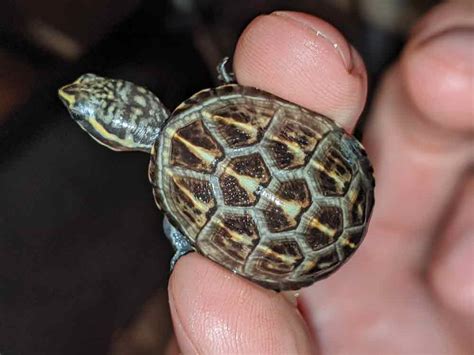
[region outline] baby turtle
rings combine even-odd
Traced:
[[[225,70],[225,60],[217,67],[223,85],[198,92],[182,103],[170,114],[157,97],[145,88],[126,81],[105,78],[87,73],[59,90],[60,97],[79,126],[100,143],[115,151],[141,151],[150,154],[149,177],[157,205],[165,213],[164,230],[176,250],[172,265],[183,255],[194,250],[230,270],[265,287],[276,290],[299,289],[327,276],[340,267],[354,252],[360,244],[366,232],[374,201],[374,182],[371,165],[361,144],[330,119],[260,90],[235,84],[232,75]]]

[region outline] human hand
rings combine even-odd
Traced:
[[[374,165],[377,183],[375,208],[368,234],[360,249],[345,267],[328,279],[302,290],[295,303],[282,294],[264,289],[193,253],[180,259],[172,274],[169,287],[170,306],[177,342],[169,350],[170,354],[179,350],[185,354],[454,354],[471,352],[474,317],[474,243],[472,209],[474,201],[474,180],[468,169],[472,164],[474,52],[474,17],[467,7],[451,3],[436,7],[417,25],[400,58],[387,72],[380,86],[365,134],[364,144]],[[235,73],[240,84],[254,86],[335,119],[348,131],[352,131],[364,106],[366,95],[366,73],[362,60],[337,30],[320,19],[299,13],[282,12],[259,17],[250,24],[240,38],[234,57]]]

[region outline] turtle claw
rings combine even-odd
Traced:
[[[192,248],[188,250],[182,250],[176,251],[170,262],[170,274],[174,269],[175,265],[180,258],[190,252],[194,251],[194,249]]]
[[[229,72],[226,67],[227,64],[229,60],[229,57],[224,57],[221,61],[216,67],[218,75],[218,80],[223,83],[226,84],[236,83],[235,75],[233,72]]]
[[[195,250],[186,237],[173,226],[169,221],[167,217],[164,217],[163,223],[164,233],[171,243],[175,252],[175,253],[171,260],[170,265],[170,272],[172,272],[178,260],[183,256]]]

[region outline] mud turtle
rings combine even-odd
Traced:
[[[372,169],[362,145],[330,119],[260,90],[235,84],[223,61],[217,68],[224,85],[198,92],[183,102],[170,114],[158,98],[145,88],[126,81],[109,79],[91,74],[82,75],[74,82],[61,88],[58,93],[74,120],[95,140],[111,149],[119,151],[141,151],[151,154],[149,177],[157,205],[165,213],[164,230],[176,250],[172,266],[181,255],[194,250],[232,271],[265,287],[276,290],[299,289],[327,276],[340,267],[359,246],[366,232],[374,201]]]

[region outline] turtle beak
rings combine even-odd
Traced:
[[[77,89],[77,85],[74,83],[63,86],[58,91],[58,93],[59,97],[65,106],[69,109],[71,109],[74,105],[76,101],[76,96],[78,91]]]

